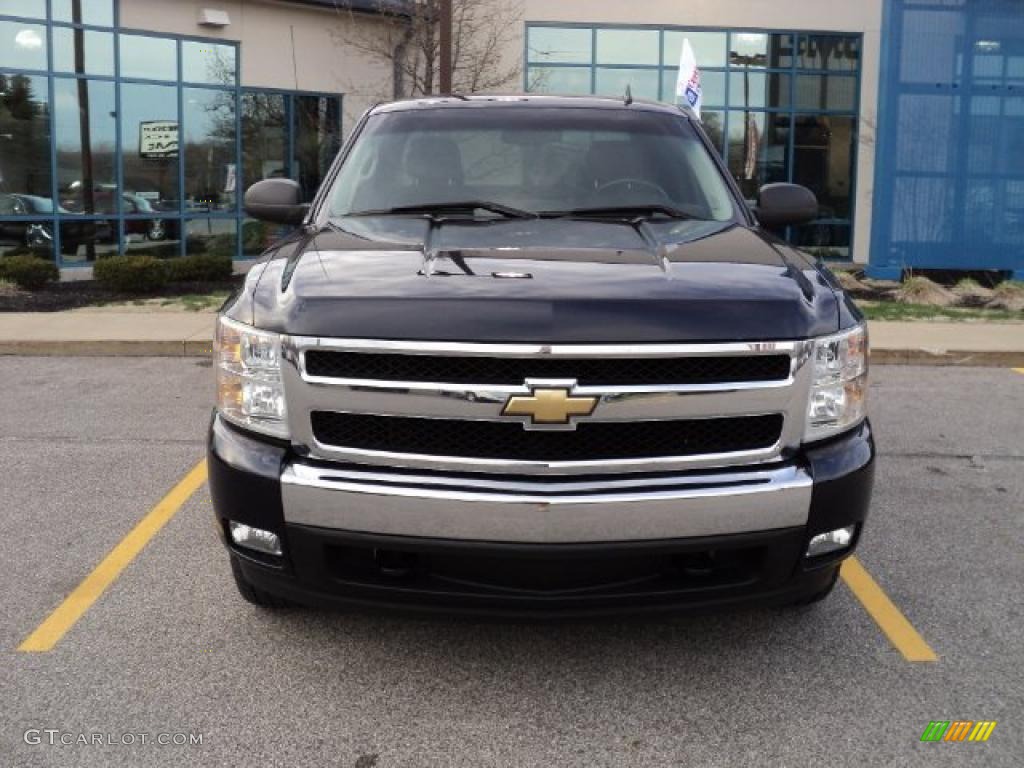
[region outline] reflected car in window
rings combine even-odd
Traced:
[[[49,221],[16,221],[0,219],[0,237],[22,243],[27,247],[34,250],[49,250],[53,244],[53,223]],[[64,224],[61,252],[67,254],[75,253],[79,246],[107,240],[112,236],[110,223],[102,221],[69,221]],[[50,199],[38,196],[19,194],[0,195],[0,216],[32,216],[51,215],[55,212],[53,203]],[[56,210],[63,214],[73,213],[61,207]]]

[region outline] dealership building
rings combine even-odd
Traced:
[[[500,66],[514,72],[503,90],[610,95],[672,101],[682,40],[689,39],[701,72],[704,127],[743,192],[752,199],[763,183],[788,180],[811,187],[820,203],[818,220],[785,232],[787,239],[829,260],[855,261],[879,276],[897,277],[905,269],[1000,270],[1024,279],[1024,3],[1020,0],[651,0],[523,0],[514,4],[517,20],[503,39]],[[277,233],[245,218],[239,201],[246,186],[265,177],[290,176],[311,196],[337,149],[365,107],[394,94],[393,64],[356,41],[386,38],[385,29],[403,22],[403,0],[0,0],[0,255],[30,250],[55,259],[68,275],[108,253],[153,251],[165,257],[215,249],[241,260],[254,258]]]

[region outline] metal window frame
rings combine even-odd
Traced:
[[[241,201],[245,183],[242,166],[242,97],[249,92],[281,94],[285,101],[286,164],[289,175],[294,175],[297,123],[295,98],[305,96],[328,99],[335,102],[340,143],[344,125],[344,93],[243,86],[241,80],[243,50],[240,42],[200,36],[167,34],[143,29],[122,27],[120,3],[116,0],[110,0],[113,10],[113,26],[58,21],[53,18],[53,0],[47,0],[45,18],[1,14],[0,20],[45,27],[46,69],[2,68],[3,75],[45,77],[49,137],[49,193],[54,205],[53,213],[22,216],[0,215],[0,220],[48,223],[53,231],[52,256],[61,269],[91,268],[91,263],[65,260],[61,252],[61,225],[67,222],[110,221],[115,231],[117,253],[125,253],[125,222],[158,219],[177,224],[179,233],[177,256],[187,254],[187,230],[192,221],[221,220],[235,221],[235,240],[234,261],[251,261],[259,256],[244,254],[242,246],[243,224],[246,218]],[[237,194],[234,206],[229,210],[194,212],[185,210],[186,169],[184,151],[179,151],[176,185],[178,204],[177,211],[159,211],[157,216],[125,213],[123,209],[124,159],[122,112],[122,88],[124,84],[155,85],[175,88],[180,139],[184,140],[186,121],[184,111],[185,89],[200,89],[231,93],[235,114],[235,157]],[[63,214],[59,211],[56,119],[54,107],[56,78],[114,83],[115,124],[114,153],[116,191],[114,210],[106,214]],[[76,29],[112,34],[113,39],[113,76],[54,71],[53,32],[55,28]],[[121,46],[122,34],[173,41],[176,54],[175,79],[150,79],[121,76]],[[234,83],[226,85],[185,81],[183,55],[186,41],[230,47],[235,51]]]

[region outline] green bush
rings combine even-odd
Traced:
[[[163,262],[151,256],[129,255],[131,256],[111,256],[97,260],[94,267],[94,277],[103,286],[122,293],[146,293],[155,291],[164,286],[169,278]]]
[[[54,262],[50,260],[29,255],[15,255],[0,259],[0,278],[13,282],[21,288],[28,290],[39,290],[48,283],[59,279],[59,271]]]
[[[230,255],[214,253],[205,253],[201,254],[191,254],[183,257],[167,260],[165,264],[170,282],[215,282],[229,280],[233,270],[232,259]]]

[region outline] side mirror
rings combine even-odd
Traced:
[[[256,182],[247,189],[244,196],[244,209],[247,215],[259,220],[288,225],[301,225],[309,206],[301,203],[301,188],[295,180],[280,178],[273,178]]]
[[[788,183],[771,183],[763,186],[759,190],[757,204],[754,210],[759,222],[765,227],[777,227],[807,223],[818,217],[818,204],[814,193],[805,187]]]

